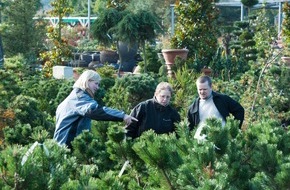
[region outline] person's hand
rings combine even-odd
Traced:
[[[126,114],[125,115],[123,119],[126,124],[126,125],[130,125],[133,121],[138,121],[136,118]]]

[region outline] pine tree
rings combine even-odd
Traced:
[[[43,50],[43,46],[42,42],[44,38],[44,32],[43,27],[41,22],[37,24],[37,20],[32,19],[35,16],[41,5],[40,0],[15,0],[13,1],[5,2],[6,6],[3,12],[3,18],[2,23],[6,26],[2,34],[1,32],[3,43],[5,55],[9,57],[15,55],[19,53],[23,54],[27,58],[35,58],[31,61],[35,61],[41,48]]]
[[[52,189],[57,190],[61,185],[67,181],[77,166],[75,158],[68,155],[68,150],[61,147],[51,140],[49,140],[42,143],[37,143],[31,144],[26,146],[16,145],[9,146],[1,152],[0,159],[0,165],[1,169],[0,173],[3,180],[0,181],[0,186],[4,189],[14,189],[18,190],[23,189],[28,189],[32,190],[41,189]]]
[[[152,131],[145,132],[139,139],[135,141],[132,147],[140,159],[144,161],[147,170],[135,170],[135,172],[148,172],[148,178],[142,178],[142,174],[140,180],[150,188],[171,189],[194,189],[198,188],[203,189],[248,189],[251,187],[260,188],[264,187],[273,188],[280,188],[284,189],[289,186],[289,176],[287,172],[289,172],[289,148],[285,149],[286,143],[289,143],[289,132],[285,131],[275,122],[268,121],[267,123],[253,124],[248,131],[241,131],[238,127],[238,122],[232,118],[228,118],[226,126],[222,129],[220,121],[213,119],[207,121],[207,127],[202,130],[202,133],[206,135],[206,141],[198,141],[194,137],[196,131],[188,131],[186,122],[182,122],[178,127],[178,139],[175,134],[167,135],[157,135]],[[134,172],[130,168],[127,175]],[[278,167],[281,163],[285,163],[282,168]]]

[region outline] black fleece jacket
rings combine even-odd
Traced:
[[[153,98],[148,100],[147,100],[140,103],[136,106],[134,108],[131,113],[131,117],[132,116],[138,119],[138,122],[134,122],[132,123],[128,126],[126,128],[127,132],[125,136],[135,138],[140,136],[143,132],[148,130],[151,129],[155,131],[155,133],[160,134],[169,133],[174,131],[175,129],[175,123],[180,121],[180,116],[178,112],[169,105],[165,106],[160,105],[162,104],[157,103],[155,99]]]

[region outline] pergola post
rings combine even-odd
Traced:
[[[171,37],[175,36],[174,35],[174,31],[175,25],[174,21],[175,22],[174,9],[175,4],[174,6],[174,4],[170,4],[171,16]]]
[[[282,12],[283,14],[282,7],[282,3],[280,0],[279,4],[279,8],[278,19],[278,36],[279,38],[279,34],[281,33],[282,17]]]
[[[244,15],[244,6],[241,2],[241,21],[243,21]]]
[[[90,16],[91,12],[90,5],[91,0],[88,0],[88,21],[87,25],[88,23],[87,28],[87,35],[89,40],[90,38],[90,21],[91,17],[90,19],[91,15]]]

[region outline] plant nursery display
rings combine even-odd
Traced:
[[[70,189],[131,190],[192,190],[196,189],[207,190],[258,190],[263,189],[290,190],[290,69],[281,60],[282,49],[271,49],[271,42],[279,36],[274,24],[278,9],[269,9],[266,1],[264,7],[256,6],[250,10],[255,16],[246,17],[242,23],[234,13],[235,8],[221,9],[213,1],[205,0],[156,1],[122,0],[92,0],[92,14],[100,16],[105,12],[110,12],[113,20],[104,22],[98,33],[94,33],[93,25],[90,37],[82,47],[89,45],[94,48],[103,43],[109,43],[107,47],[117,48],[117,41],[133,45],[137,42],[142,61],[137,64],[142,68],[138,74],[129,74],[117,77],[117,71],[109,63],[100,68],[75,67],[75,78],[59,79],[51,77],[45,68],[35,66],[40,65],[41,55],[34,58],[37,46],[26,44],[34,52],[6,54],[5,49],[9,47],[3,43],[5,58],[0,71],[0,189],[7,190],[66,190]],[[126,130],[124,122],[98,121],[92,120],[90,130],[84,130],[70,142],[72,149],[59,145],[53,138],[56,125],[56,108],[71,93],[76,77],[89,69],[94,69],[102,78],[98,90],[92,97],[101,106],[106,106],[129,113],[137,104],[153,97],[157,85],[161,82],[167,82],[174,88],[169,104],[176,108],[181,120],[175,127],[174,132],[167,134],[158,134],[152,130],[145,131],[136,138],[126,138]],[[190,130],[187,116],[189,107],[198,96],[196,80],[205,74],[201,69],[211,67],[212,90],[220,94],[225,94],[241,104],[245,111],[243,125],[230,114],[224,121],[211,117],[205,120],[202,128],[196,127]],[[175,32],[170,41],[176,48],[184,48],[188,50],[186,59],[175,59],[171,70],[175,77],[168,77],[165,61],[160,56],[161,50],[155,42],[163,37],[154,27],[145,24],[157,21],[164,32],[171,29],[163,26],[164,17],[156,17],[158,9],[153,7],[154,3],[161,5],[173,4],[176,21]],[[17,24],[6,25],[12,20],[31,19],[32,12],[20,11],[16,14],[7,14],[13,11],[33,1],[32,0],[2,1],[1,12],[1,37],[4,41],[3,29],[18,41],[14,45],[27,42],[12,32],[17,30],[25,32],[24,28],[19,29]],[[65,38],[58,39],[57,32],[58,28],[54,28],[50,40],[56,40],[50,46],[46,46],[46,52],[52,52],[50,61],[67,60],[65,52],[59,49],[62,43],[66,44]],[[61,16],[69,16],[87,13],[86,3],[82,1],[75,9],[83,12],[64,12],[72,10],[66,6],[52,7],[53,11],[62,10]],[[237,50],[239,45],[245,49],[256,49],[255,59],[247,59],[249,52]],[[37,42],[40,46],[47,43],[36,36],[30,36],[29,42]],[[220,15],[221,11],[227,11],[227,17],[238,19],[230,22]],[[67,2],[67,0],[53,0],[54,5]],[[103,8],[101,12],[95,11],[96,6]],[[234,28],[225,33],[224,27]],[[236,22],[247,26],[238,28]],[[76,94],[74,101],[81,97],[81,94]],[[72,111],[68,105],[65,111]],[[139,22],[137,18],[146,19]]]
[[[107,47],[112,45],[116,46],[119,54],[120,68],[121,71],[132,72],[134,67],[136,66],[136,62],[135,58],[137,53],[138,47],[142,48],[144,54],[145,48],[145,42],[147,41],[151,42],[157,37],[157,33],[160,29],[158,24],[157,16],[152,12],[143,8],[137,8],[133,10],[128,8],[121,8],[116,5],[112,2],[112,6],[106,9],[101,10],[99,16],[94,22],[92,26],[92,34],[99,42]]]

